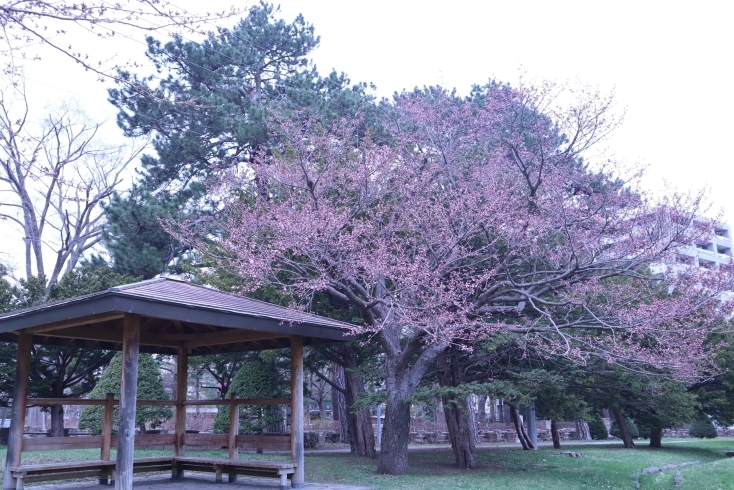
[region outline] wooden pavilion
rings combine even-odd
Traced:
[[[4,483],[5,490],[23,488],[24,482],[64,477],[99,476],[100,481],[114,481],[116,489],[131,490],[133,473],[171,469],[174,479],[187,470],[215,472],[219,482],[224,471],[233,482],[238,474],[281,477],[281,487],[286,487],[288,477],[294,489],[304,485],[303,354],[303,345],[347,340],[348,324],[172,279],[161,278],[113,288],[106,291],[0,315],[0,340],[18,342],[18,353]],[[291,397],[282,399],[268,399],[186,400],[188,356],[290,347],[291,359]],[[31,348],[36,344],[122,351],[123,361],[120,397],[117,401],[109,395],[106,400],[28,399]],[[24,438],[25,408],[29,405],[103,405],[105,409],[102,436]],[[138,352],[177,355],[177,384],[175,401],[137,400]],[[238,435],[238,405],[291,405],[290,435],[278,436]],[[186,434],[186,408],[190,405],[231,405],[229,434]],[[100,448],[100,461],[30,466],[20,465],[23,450]],[[135,405],[172,405],[175,409],[175,433],[135,435]],[[237,450],[243,448],[290,449],[292,463],[247,462],[237,459]],[[230,459],[203,459],[185,456],[186,446],[228,446]],[[133,458],[134,447],[173,446],[174,456],[166,458]],[[113,405],[119,406],[118,435],[113,435]],[[110,461],[110,447],[117,447],[116,461]]]

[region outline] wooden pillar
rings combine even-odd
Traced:
[[[239,404],[237,403],[238,395],[232,393],[231,398],[229,422],[229,437],[228,441],[229,459],[238,459],[238,449],[236,443],[236,438],[239,431]],[[237,477],[236,473],[231,472],[228,477],[230,482],[236,481]]]
[[[18,340],[16,370],[14,382],[13,399],[4,477],[4,489],[11,490],[16,488],[16,482],[10,470],[11,467],[20,465],[28,390],[28,385],[30,374],[31,351],[33,344],[33,337],[31,333],[20,332]]]
[[[175,412],[175,456],[183,456],[185,450],[184,446],[185,442],[186,418],[186,406],[182,403],[187,399],[188,381],[188,348],[179,346],[177,358],[176,399],[177,402]]]
[[[133,479],[133,466],[136,419],[136,407],[139,355],[140,331],[140,316],[133,314],[125,314],[124,320],[121,388],[119,416],[115,490],[131,490]]]
[[[102,439],[101,454],[100,459],[106,461],[110,460],[111,439],[112,435],[114,402],[114,395],[111,393],[106,393],[103,418]],[[100,478],[100,484],[107,484],[112,475],[106,475],[102,478]]]
[[[185,452],[186,410],[184,402],[187,398],[188,384],[188,347],[179,347],[177,355],[176,394],[175,419],[175,431],[174,452],[175,456],[183,456]],[[172,466],[172,478],[179,478],[184,476],[184,471],[179,469],[175,462]]]
[[[303,384],[304,380],[303,357],[303,338],[299,336],[290,336],[291,360],[291,449],[292,462],[296,463],[297,467],[292,479],[292,488],[303,488],[305,483],[304,460],[304,399]]]

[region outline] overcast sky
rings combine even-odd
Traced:
[[[526,78],[590,84],[606,92],[615,91],[618,109],[626,111],[625,122],[608,143],[609,150],[623,161],[648,165],[647,186],[661,190],[663,182],[686,192],[709,187],[712,206],[725,209],[725,220],[734,223],[734,170],[730,145],[734,131],[733,2],[711,2],[649,1],[645,2],[531,1],[456,1],[436,3],[403,0],[358,2],[327,0],[289,0],[280,2],[282,16],[289,21],[301,12],[321,37],[321,45],[311,57],[324,75],[333,68],[347,73],[353,81],[373,82],[380,97],[417,86],[439,84],[466,93],[472,84],[485,82],[490,78],[514,83],[522,73]],[[50,54],[27,68],[29,89],[38,105],[60,98],[76,97],[93,117],[109,119],[110,138],[114,132],[114,112],[106,101],[105,85],[95,81],[93,76]],[[143,58],[142,34],[135,34],[140,41],[120,40],[115,43],[96,42],[94,48],[122,59]],[[195,10],[200,2],[177,0],[172,3]],[[207,0],[207,8],[222,8],[231,2]]]

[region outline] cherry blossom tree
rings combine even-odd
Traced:
[[[563,356],[581,364],[594,357],[642,371],[650,366],[682,379],[694,379],[711,364],[702,347],[708,328],[716,320],[719,292],[730,287],[726,269],[677,271],[675,267],[651,269],[652,265],[674,263],[679,245],[694,243],[714,229],[711,223],[697,218],[703,211],[701,197],[672,194],[656,198],[638,187],[640,172],[629,173],[596,149],[616,126],[611,99],[589,90],[570,91],[547,84],[514,87],[491,83],[463,99],[438,87],[404,94],[385,107],[378,127],[366,128],[360,117],[328,125],[307,114],[273,117],[278,145],[257,156],[258,164],[227,170],[212,182],[211,192],[222,199],[224,218],[213,218],[209,229],[202,220],[171,226],[173,234],[241,274],[249,289],[272,283],[303,299],[303,308],[315,292],[325,292],[359,309],[363,321],[353,331],[368,334],[384,350],[387,405],[378,472],[396,474],[406,472],[411,396],[426,372],[452,344],[468,349],[473,341],[501,333],[513,333],[545,356]]]

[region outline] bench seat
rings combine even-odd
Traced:
[[[117,462],[109,460],[97,460],[95,461],[72,462],[44,464],[24,465],[11,468],[11,474],[16,480],[16,490],[23,490],[25,483],[56,480],[96,477],[101,480],[114,479],[114,473]],[[135,458],[133,472],[135,473],[165,471],[170,471],[172,467],[172,457],[152,457],[148,458]]]
[[[288,462],[277,462],[254,460],[235,460],[223,458],[192,457],[178,456],[161,457],[135,458],[133,465],[133,473],[171,471],[174,477],[180,475],[186,470],[197,472],[206,472],[215,473],[215,481],[222,483],[222,473],[227,473],[231,483],[239,475],[280,478],[280,489],[288,489],[288,480],[295,472],[297,464]],[[16,479],[16,490],[24,490],[24,484],[32,482],[96,477],[103,481],[107,480],[114,481],[116,462],[111,460],[25,465],[11,467],[12,476]]]
[[[278,477],[280,481],[280,489],[284,490],[288,488],[288,480],[295,472],[297,465],[290,462],[278,462],[255,460],[235,460],[223,458],[209,458],[180,456],[174,458],[178,472],[187,470],[194,471],[215,472],[215,482],[222,482],[222,473],[228,473],[230,482],[237,480],[235,475],[241,475],[265,477]]]

